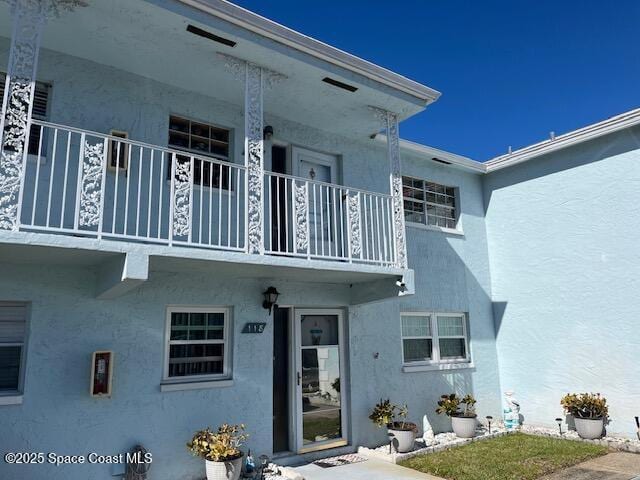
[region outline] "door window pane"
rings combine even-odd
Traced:
[[[338,345],[338,317],[335,315],[302,315],[301,336],[302,346]]]
[[[302,348],[302,377],[301,382],[302,392],[303,440],[305,444],[333,439],[342,437],[341,426],[341,394],[339,352],[339,347]]]

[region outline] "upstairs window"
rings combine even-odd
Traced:
[[[17,393],[21,392],[23,360],[25,350],[27,305],[23,303],[0,302],[0,395],[4,394]]]
[[[208,161],[201,157],[209,157],[226,162],[230,162],[230,142],[231,134],[230,130],[221,127],[192,120],[172,114],[169,120],[169,135],[168,146],[173,149],[184,151],[198,156],[194,158],[193,171],[194,185],[218,188],[229,190],[229,185],[234,183],[230,177],[230,167]],[[178,162],[189,162],[191,157],[178,155]],[[170,178],[171,169],[169,169],[168,174]]]
[[[33,103],[32,114],[32,118],[39,120],[47,121],[49,96],[51,87],[50,85],[42,82],[36,82]],[[29,140],[28,154],[38,156],[39,151],[41,127],[33,124],[30,131]],[[0,99],[4,98],[4,93],[6,81],[6,73],[0,73]]]
[[[421,312],[419,313],[401,313],[401,320],[403,361],[404,365],[412,365],[446,363],[456,363],[469,362],[469,354],[466,315],[458,313],[443,313]]]
[[[418,223],[426,225],[451,229],[456,229],[458,221],[456,194],[455,188],[411,177],[403,176],[403,191],[405,218],[406,222]]]

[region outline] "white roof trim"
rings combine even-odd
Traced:
[[[420,144],[411,141],[400,139],[400,148],[405,151],[414,153],[427,159],[445,167],[450,166],[455,167],[475,173],[481,174],[486,173],[486,165],[482,163],[469,158],[429,146]],[[387,139],[385,134],[376,134],[376,140],[386,144]],[[450,165],[434,161],[433,157],[449,163]]]
[[[488,173],[527,161],[540,156],[560,150],[604,135],[640,124],[640,108],[638,108],[609,118],[605,120],[567,133],[535,144],[492,159],[485,163]]]
[[[403,92],[415,97],[422,101],[427,105],[437,100],[441,93],[431,88],[384,68],[295,31],[225,0],[179,0],[180,2],[227,21],[231,23],[315,57]]]

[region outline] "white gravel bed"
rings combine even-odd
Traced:
[[[561,436],[558,429],[525,425],[516,430],[507,431],[501,424],[491,429],[491,434],[483,425],[476,430],[476,437],[469,439],[458,438],[453,432],[440,433],[436,435],[432,444],[426,446],[422,438],[416,439],[413,450],[406,453],[390,452],[389,443],[375,448],[359,447],[358,453],[365,456],[393,463],[408,459],[418,455],[433,453],[467,444],[473,442],[501,436],[519,431],[526,434],[550,437],[561,439],[574,440],[605,446],[611,449],[621,451],[633,453],[640,453],[640,440],[620,437],[606,436],[598,440],[591,440],[581,439],[575,430],[563,431]]]
[[[477,428],[475,437],[470,439],[465,439],[459,438],[452,432],[439,433],[435,436],[433,442],[427,446],[422,438],[416,439],[413,450],[406,453],[390,452],[389,444],[383,445],[375,448],[361,447],[358,448],[358,453],[363,455],[392,463],[396,463],[413,457],[419,455],[437,452],[451,448],[464,445],[472,442],[485,440],[491,438],[502,436],[508,433],[503,426],[492,426],[491,433],[483,426]]]
[[[594,440],[589,440],[580,438],[575,430],[565,431],[565,425],[561,436],[558,428],[552,428],[523,425],[520,431],[527,434],[537,435],[585,442],[605,446],[612,449],[622,451],[633,453],[640,453],[640,440],[621,437],[609,436],[608,435],[600,439]]]

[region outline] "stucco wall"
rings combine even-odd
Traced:
[[[635,427],[632,416],[640,414],[640,395],[638,351],[640,344],[637,316],[639,306],[637,273],[640,268],[640,251],[636,233],[640,227],[639,193],[640,177],[640,129],[636,128],[601,138],[488,175],[485,182],[486,219],[490,250],[492,288],[502,389],[513,389],[522,404],[522,412],[527,422],[555,426],[554,419],[562,414],[559,402],[562,395],[571,392],[599,392],[607,397],[611,416],[610,432],[633,435]]]
[[[447,234],[416,227],[407,226],[408,254],[410,267],[415,269],[416,294],[396,300],[354,308],[351,329],[352,337],[363,341],[352,344],[352,389],[359,394],[353,396],[354,409],[366,411],[382,397],[390,397],[394,403],[408,403],[411,418],[421,426],[421,419],[425,412],[436,431],[450,431],[450,420],[435,414],[436,402],[442,394],[454,392],[460,394],[473,393],[478,400],[478,414],[480,419],[489,414],[497,418],[501,410],[498,366],[495,348],[488,259],[482,202],[481,177],[437,165],[429,160],[405,154],[403,158],[403,173],[457,187],[460,193],[461,223],[464,235]],[[433,371],[403,373],[399,316],[402,311],[412,312],[421,311],[467,312],[469,316],[472,360],[475,368],[455,370],[449,372]],[[355,422],[363,422],[362,435],[355,438],[357,443],[372,444],[384,441],[384,434],[362,417]],[[380,352],[378,361],[373,358],[373,352]]]
[[[345,306],[349,297],[345,285],[293,284],[282,279],[243,281],[202,274],[156,273],[135,292],[111,301],[95,300],[95,274],[91,269],[65,267],[50,265],[1,264],[0,300],[32,301],[24,405],[0,407],[1,450],[52,451],[69,454],[88,451],[121,452],[139,441],[154,453],[153,478],[189,478],[201,473],[202,461],[190,459],[183,444],[197,428],[224,422],[245,422],[252,435],[249,446],[258,453],[271,450],[271,371],[272,323],[262,335],[239,335],[242,324],[266,317],[260,303],[262,289],[272,283],[282,292],[281,303],[306,306]],[[349,308],[348,317],[351,384],[351,445],[380,445],[387,437],[367,420],[371,408],[382,396],[410,406],[410,419],[421,425],[421,416],[427,412],[437,430],[450,428],[447,421],[433,414],[438,396],[446,392],[475,393],[480,415],[497,415],[500,408],[498,370],[494,341],[489,274],[480,177],[434,164],[428,159],[403,154],[405,173],[460,188],[463,236],[408,227],[409,266],[416,270],[417,295]],[[130,138],[166,146],[169,113],[175,113],[234,128],[233,161],[242,163],[243,108],[208,97],[199,96],[112,68],[43,50],[38,78],[52,83],[50,121],[103,132],[113,128],[129,131]],[[234,307],[234,387],[163,393],[159,392],[164,344],[165,309],[168,304],[229,305]],[[474,368],[444,372],[402,373],[401,363],[400,311],[455,311],[468,312]],[[267,115],[266,122],[274,126],[276,139],[341,156],[339,183],[381,192],[389,192],[388,164],[385,144],[368,138],[346,138]],[[116,356],[114,395],[111,400],[93,400],[88,396],[89,354],[96,349],[114,349]],[[108,478],[108,467],[73,467],[47,470],[48,478]],[[38,477],[44,470],[40,467],[12,468],[8,474]],[[6,40],[1,46],[0,63],[6,61]]]

